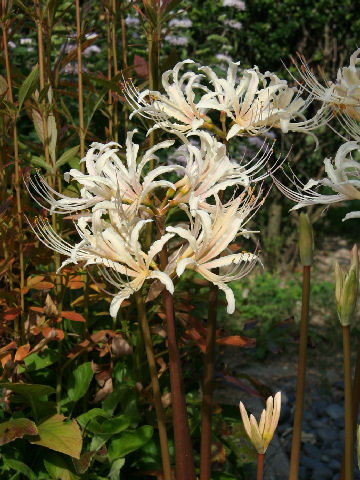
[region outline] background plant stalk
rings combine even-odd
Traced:
[[[355,437],[357,426],[357,422],[359,409],[360,397],[360,338],[358,341],[357,358],[354,379],[353,383],[352,396],[352,411],[353,441],[355,441]],[[340,480],[345,480],[345,448],[343,454],[341,470]]]
[[[350,326],[346,325],[347,326],[342,326],[343,338],[344,375],[345,410],[345,453],[344,457],[345,469],[345,480],[353,480],[354,473],[353,458],[353,448],[354,442],[353,429],[352,416],[351,379],[350,343]]]
[[[146,315],[145,307],[140,293],[136,291],[135,296],[138,314],[140,320],[145,346],[151,379],[154,400],[159,432],[160,444],[162,459],[164,480],[171,480],[171,468],[169,452],[164,409],[162,405],[160,387],[157,372],[155,358],[152,345],[151,334]]]
[[[200,480],[210,480],[211,474],[211,449],[212,427],[212,404],[213,382],[215,359],[216,329],[217,306],[218,300],[218,287],[212,283],[210,287],[209,297],[208,318],[206,336],[206,347],[204,363],[204,369],[203,392],[201,418],[201,442],[200,465]]]
[[[301,437],[302,420],[304,401],[304,392],[306,372],[307,340],[309,309],[310,287],[310,278],[311,266],[303,266],[302,308],[301,311],[300,334],[299,349],[297,382],[296,401],[294,419],[290,466],[289,480],[297,480],[298,478]]]
[[[16,121],[16,115],[13,116],[13,131],[14,153],[15,177],[16,206],[18,230],[19,234],[18,239],[19,249],[18,247],[20,272],[20,305],[21,309],[20,318],[16,316],[14,323],[15,338],[21,338],[21,342],[25,344],[24,311],[25,304],[24,299],[25,271],[24,266],[23,243],[22,213],[20,179],[20,165]],[[2,22],[3,43],[8,92],[9,100],[12,105],[13,103],[12,84],[8,50],[7,29],[7,24],[4,20],[6,12],[6,4],[5,0],[2,0]]]

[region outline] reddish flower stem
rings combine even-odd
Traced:
[[[257,480],[263,480],[264,459],[265,454],[258,453],[257,456]]]
[[[300,452],[302,419],[304,400],[304,393],[306,369],[307,339],[309,309],[310,287],[310,276],[311,266],[303,266],[303,279],[302,302],[300,329],[299,354],[298,361],[297,389],[296,394],[296,403],[294,417],[293,433],[290,466],[289,480],[297,480],[298,476]]]
[[[218,292],[218,287],[213,284],[210,286],[209,298],[208,317],[206,339],[205,364],[204,372],[202,410],[201,435],[200,475],[200,480],[210,480],[211,476],[211,451],[212,403],[213,381],[215,357],[216,323]]]

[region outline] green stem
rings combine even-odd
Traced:
[[[263,480],[264,459],[265,454],[258,453],[257,456],[257,480]]]
[[[344,367],[345,404],[345,452],[344,456],[345,468],[345,480],[353,480],[354,469],[353,462],[353,444],[354,446],[352,411],[351,384],[351,372],[350,349],[350,326],[342,326],[343,336],[343,345]]]
[[[153,350],[150,328],[146,317],[146,313],[144,303],[140,293],[136,291],[135,297],[137,308],[142,330],[148,362],[152,385],[153,394],[158,425],[163,468],[164,480],[171,480],[172,477],[167,435],[166,426],[165,415],[161,399],[161,394],[159,382],[157,374],[156,363]]]
[[[290,463],[290,467],[289,480],[297,480],[298,476],[300,452],[302,419],[304,400],[304,393],[306,369],[307,341],[308,322],[309,314],[310,282],[310,276],[311,266],[303,266],[303,277],[302,300],[301,320],[300,325],[300,341],[299,346],[298,369],[297,381],[296,402],[294,417],[293,433]]]
[[[200,466],[200,480],[210,480],[211,474],[211,449],[212,403],[213,381],[215,357],[216,323],[217,311],[218,289],[217,285],[211,284],[209,296],[208,317],[206,337],[206,346],[204,366],[203,395],[201,417],[201,443]]]

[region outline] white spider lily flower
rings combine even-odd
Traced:
[[[351,55],[348,67],[343,67],[338,70],[336,82],[327,81],[323,73],[321,74],[324,85],[319,81],[317,77],[311,69],[303,56],[299,55],[300,68],[293,59],[297,67],[299,73],[304,84],[303,88],[307,89],[309,93],[322,102],[341,113],[345,113],[358,120],[360,119],[360,68],[356,66],[359,60],[360,49],[358,49]]]
[[[245,168],[235,162],[230,161],[226,153],[226,149],[225,145],[217,141],[215,137],[207,132],[203,131],[190,133],[199,137],[200,141],[200,148],[189,143],[181,147],[181,154],[186,160],[186,165],[184,169],[185,176],[175,184],[178,193],[173,200],[174,204],[183,203],[188,203],[192,212],[200,208],[206,209],[209,205],[205,201],[212,196],[216,195],[220,190],[224,190],[229,186],[240,185],[243,187],[248,187],[250,181]]]
[[[236,162],[229,159],[226,153],[226,148],[223,143],[217,141],[214,136],[205,131],[190,132],[187,136],[198,137],[200,141],[200,147],[188,143],[181,146],[175,154],[174,159],[178,154],[182,164],[185,164],[184,170],[185,176],[175,184],[177,191],[172,204],[188,203],[192,213],[198,209],[213,211],[215,206],[207,203],[208,199],[230,186],[241,187],[246,189],[250,184],[262,181],[281,165],[282,161],[276,161],[271,168],[267,168],[268,161],[273,152],[273,147],[265,141],[261,143],[261,147],[249,162]]]
[[[193,60],[188,59],[176,64],[174,68],[165,72],[162,76],[162,83],[165,90],[166,94],[162,94],[157,91],[146,90],[140,93],[131,82],[125,81],[123,92],[125,97],[134,110],[130,118],[137,113],[156,122],[153,128],[161,128],[173,132],[185,132],[191,130],[195,130],[203,124],[202,112],[195,103],[195,95],[193,88],[202,88],[198,81],[201,76],[191,72],[185,72],[179,79],[179,70],[185,65],[190,64],[194,64]]]
[[[286,80],[280,80],[275,74],[267,73],[263,76],[256,67],[243,71],[239,81],[237,79],[237,71],[239,63],[230,62],[226,79],[218,77],[210,67],[204,67],[200,68],[207,76],[215,90],[203,95],[197,107],[224,111],[234,122],[227,134],[227,139],[240,135],[256,136],[274,127],[280,128],[285,132],[294,129],[302,131],[308,131],[309,127],[306,122],[291,123],[292,118],[301,117],[309,102],[302,99],[299,92],[295,95],[298,89],[288,87]]]
[[[188,246],[184,248],[180,257],[177,262],[176,272],[179,277],[184,273],[185,269],[190,269],[197,272],[224,292],[227,300],[227,312],[231,314],[235,311],[235,298],[233,292],[227,283],[241,278],[247,275],[258,261],[258,257],[254,254],[244,252],[233,254],[233,253],[218,257],[226,251],[229,245],[242,231],[245,219],[252,208],[247,205],[243,208],[238,208],[242,200],[239,196],[238,200],[233,201],[230,207],[226,208],[218,203],[217,212],[211,215],[207,211],[197,210],[194,215],[194,222],[189,215],[191,222],[191,228],[177,227],[168,226],[166,232],[176,234],[188,242]],[[220,269],[218,273],[213,273],[213,269]]]
[[[37,221],[35,225],[31,227],[41,242],[51,249],[69,257],[62,264],[59,270],[71,263],[85,262],[85,266],[96,265],[100,267],[102,275],[106,281],[115,286],[119,291],[113,298],[110,307],[110,315],[115,318],[123,301],[140,289],[146,280],[156,279],[163,283],[171,294],[175,290],[169,275],[159,270],[154,260],[155,256],[161,251],[163,247],[175,234],[168,233],[153,243],[147,253],[142,250],[139,240],[139,234],[146,223],[152,220],[139,220],[133,225],[123,225],[121,233],[106,221],[101,218],[104,211],[99,210],[91,216],[80,218],[76,227],[82,241],[74,246],[62,239],[54,230],[47,220],[41,219]]]
[[[126,167],[117,154],[120,145],[114,142],[103,144],[94,142],[83,160],[86,166],[86,174],[76,169],[72,169],[64,175],[65,181],[75,180],[82,186],[79,198],[68,197],[57,192],[39,175],[29,179],[30,195],[32,190],[50,205],[50,211],[57,213],[69,213],[90,208],[97,209],[116,209],[119,200],[126,205],[131,205],[131,213],[136,213],[140,206],[146,203],[147,195],[158,187],[176,189],[173,183],[165,180],[155,180],[161,175],[175,170],[175,166],[159,166],[143,176],[144,166],[152,160],[159,160],[155,153],[160,149],[167,148],[173,144],[174,140],[169,140],[159,143],[148,150],[137,164],[139,146],[132,141],[135,130],[127,134],[126,147]]]
[[[358,142],[350,141],[342,145],[338,150],[333,164],[330,159],[324,159],[325,170],[327,177],[320,180],[311,179],[305,185],[297,179],[291,180],[298,190],[294,191],[284,185],[277,179],[273,177],[274,182],[282,193],[289,198],[298,203],[290,210],[295,210],[309,205],[318,204],[330,204],[348,200],[360,200],[360,163],[347,156],[352,152],[356,151],[360,152],[360,146]],[[311,188],[322,185],[331,188],[337,194],[327,195],[321,194]],[[360,212],[356,211],[347,214],[343,220],[360,217]]]
[[[277,392],[274,397],[270,396],[267,400],[266,405],[266,409],[263,410],[261,415],[259,425],[252,413],[249,418],[244,404],[240,401],[239,405],[240,411],[243,422],[244,428],[251,442],[258,453],[263,454],[265,453],[277,427],[280,416],[281,404],[281,392]]]

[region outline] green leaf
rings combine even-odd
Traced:
[[[93,116],[99,107],[102,101],[108,90],[107,89],[97,96],[97,99],[95,103],[91,95],[89,95],[87,100],[85,104],[85,109],[87,113],[87,119],[86,126],[84,130],[84,134],[85,136],[89,127]]]
[[[26,418],[20,418],[7,421],[0,424],[0,446],[13,441],[18,438],[21,438],[25,435],[37,435],[38,430],[34,422],[31,421]]]
[[[96,419],[94,418],[102,417],[109,418],[109,414],[103,410],[99,408],[95,408],[77,417],[77,421],[84,430],[86,428],[90,421]]]
[[[48,395],[55,393],[55,388],[45,385],[34,384],[18,383],[0,383],[0,387],[13,391],[13,392],[21,395],[26,398],[32,398],[36,399],[41,396]]]
[[[35,353],[31,354],[24,359],[25,367],[18,366],[18,373],[22,373],[25,371],[30,372],[37,371],[50,366],[58,361],[59,355],[57,351],[48,348],[40,354]]]
[[[39,78],[39,67],[37,64],[35,67],[25,79],[19,89],[18,98],[19,105],[18,106],[18,111],[20,111],[24,101],[35,91]]]
[[[32,156],[30,160],[30,164],[35,167],[39,167],[43,168],[48,171],[52,171],[52,166],[46,163],[44,157],[38,157]]]
[[[100,433],[113,435],[121,432],[129,427],[130,423],[130,419],[125,415],[120,415],[120,416],[110,419],[104,421],[101,425],[102,432],[98,432]]]
[[[79,146],[75,146],[64,152],[56,162],[56,169],[66,164],[74,158],[77,154],[79,150]]]
[[[18,460],[10,459],[8,459],[3,456],[2,457],[4,462],[4,466],[12,469],[24,475],[31,480],[37,480],[37,478],[32,470],[32,469],[22,462]]]
[[[64,404],[71,402],[76,402],[85,395],[88,389],[94,373],[91,367],[91,362],[87,362],[80,365],[74,370],[69,378],[67,393],[67,397],[61,402]]]
[[[33,444],[41,445],[48,448],[65,454],[75,458],[79,459],[82,447],[82,436],[78,425],[75,420],[68,421],[64,422],[65,418],[63,415],[56,414],[38,425],[38,430],[39,438],[36,440],[31,440],[32,445]]]
[[[57,480],[77,480],[80,478],[73,470],[71,463],[68,458],[62,456],[54,453],[48,453],[44,459],[44,465],[48,473],[52,479]]]
[[[111,467],[109,474],[109,479],[112,480],[119,480],[120,478],[120,471],[124,464],[125,464],[125,460],[124,458],[120,458],[112,462]]]
[[[122,434],[117,438],[112,440],[109,446],[108,454],[111,461],[116,459],[125,457],[128,454],[140,448],[146,444],[152,437],[153,433],[153,426],[145,425],[134,431],[129,431]]]

